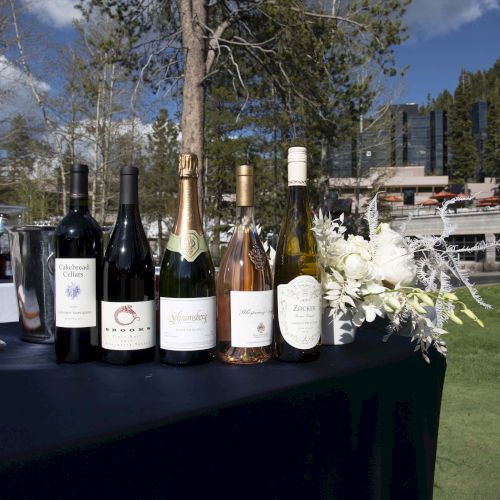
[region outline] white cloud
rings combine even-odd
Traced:
[[[500,9],[500,0],[414,0],[408,8],[405,19],[410,29],[411,35],[430,37],[446,33],[450,31],[458,29],[463,25],[480,18],[489,11]]]
[[[39,110],[34,100],[27,76],[22,69],[10,61],[4,56],[0,54],[0,119],[7,119],[17,114],[21,114],[28,118],[39,118],[40,114]],[[50,90],[50,86],[45,82],[35,79],[33,83],[38,91],[42,93],[46,93]]]
[[[75,9],[76,0],[22,0],[23,4],[28,11],[37,16],[39,20],[47,24],[60,28],[62,28],[70,26],[73,20],[81,18],[81,12]]]

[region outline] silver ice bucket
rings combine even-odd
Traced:
[[[40,343],[54,343],[54,282],[53,275],[49,268],[48,260],[53,250],[54,242],[55,226],[20,225],[9,229],[12,269],[19,310],[19,317],[22,333],[21,340]]]

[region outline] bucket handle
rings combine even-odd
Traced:
[[[52,251],[47,258],[47,267],[49,271],[50,274],[53,275],[55,274],[55,253]]]

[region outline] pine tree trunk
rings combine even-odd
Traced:
[[[162,217],[160,213],[158,213],[157,216],[158,232],[157,247],[158,259],[160,263],[162,258],[163,252],[163,247],[162,243],[163,243],[162,222]]]
[[[203,187],[202,183],[203,175],[204,143],[204,87],[203,82],[206,72],[206,44],[204,28],[207,24],[207,6],[205,0],[180,0],[181,12],[182,44],[185,57],[184,71],[183,104],[181,123],[182,136],[181,149],[183,153],[191,152],[197,155],[199,172],[198,191],[201,206]]]
[[[91,213],[96,214],[97,201],[100,165],[99,157],[100,157],[99,143],[100,131],[101,109],[102,87],[102,80],[100,79],[98,83],[98,91],[97,95],[95,116],[94,143],[94,155],[95,159],[94,176],[92,188]]]
[[[104,122],[102,154],[103,160],[102,165],[103,179],[101,195],[101,224],[105,225],[108,204],[109,190],[111,180],[110,169],[111,141],[111,133],[113,124],[114,102],[114,88],[116,80],[116,66],[114,63],[110,65],[109,72],[109,80],[106,99],[107,103],[106,107],[107,111]],[[104,81],[108,81],[108,63],[104,67]]]
[[[62,155],[59,161],[59,166],[61,183],[62,205],[62,210],[59,212],[63,215],[66,213],[67,209],[67,196],[66,181],[66,177],[64,167],[64,163]]]

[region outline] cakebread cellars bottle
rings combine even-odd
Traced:
[[[55,341],[56,361],[61,362],[82,362],[97,359],[99,347],[99,304],[101,288],[102,242],[102,232],[97,222],[91,217],[88,207],[88,165],[73,165],[70,170],[70,199],[69,210],[56,229],[55,236],[55,265],[54,269],[55,281]]]
[[[215,271],[204,235],[199,211],[197,185],[198,178],[197,157],[193,154],[181,154],[179,162],[179,203],[177,220],[174,230],[170,235],[162,262],[160,277],[160,361],[167,364],[178,365],[191,365],[204,363],[213,359],[215,355],[216,335],[216,304]]]
[[[281,229],[276,253],[274,287],[274,307],[273,354],[276,359],[297,362],[314,360],[319,356],[321,331],[321,300],[320,269],[317,262],[316,245],[312,230],[312,220],[307,191],[307,161],[306,149],[302,147],[293,147],[288,150],[288,190],[286,216]]]
[[[149,244],[140,217],[138,205],[138,169],[134,167],[122,167],[120,171],[120,205],[117,220],[109,241],[103,265],[103,299],[101,304],[102,332],[102,360],[115,364],[135,364],[153,360],[155,354],[156,336],[156,321],[154,268]]]
[[[254,223],[254,197],[253,166],[241,165],[236,170],[236,221],[234,231],[226,251],[222,259],[217,282],[217,329],[219,357],[222,361],[237,364],[247,364],[260,363],[270,359],[272,352],[273,303],[272,276],[269,263]]]

